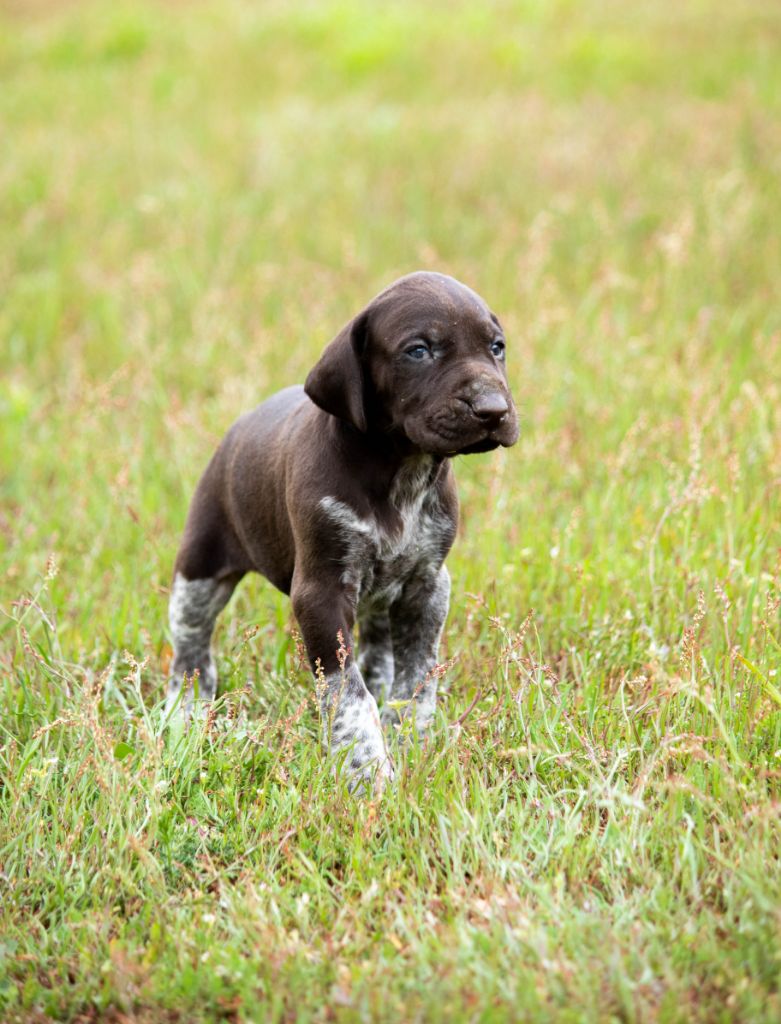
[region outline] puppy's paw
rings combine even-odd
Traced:
[[[193,688],[175,687],[171,686],[167,693],[165,707],[165,719],[169,724],[180,722],[186,725],[195,721],[206,720],[210,710],[213,706],[213,697],[209,694],[201,694],[196,698]]]
[[[367,761],[361,761],[353,756],[349,760],[349,774],[348,787],[351,793],[360,796],[380,795],[387,784],[393,781],[394,773],[393,765],[387,752],[383,751],[382,758],[373,758]]]
[[[188,694],[186,690],[182,687],[169,686],[166,697],[165,706],[165,719],[170,722],[176,719],[183,719],[188,718],[192,702],[192,693]]]
[[[332,721],[326,724],[325,745],[333,754],[346,749],[348,754],[344,762],[344,768],[350,775],[349,787],[353,793],[380,792],[384,785],[393,778],[393,766],[388,753],[376,703],[372,696],[365,692],[352,699],[343,694]]]
[[[394,778],[393,764],[389,756],[382,731],[378,720],[371,723],[372,728],[363,728],[351,737],[346,735],[336,744],[332,738],[331,749],[334,754],[347,747],[349,751],[343,767],[349,777],[348,785],[351,792],[358,794],[380,793],[386,784]]]
[[[414,699],[399,701],[388,701],[384,704],[381,714],[381,726],[391,735],[395,735],[400,739],[409,741],[416,735],[418,739],[423,739],[432,723],[433,715],[433,708]]]
[[[410,701],[387,700],[383,705],[380,715],[380,719],[382,728],[390,732],[400,726],[407,716],[406,713]]]

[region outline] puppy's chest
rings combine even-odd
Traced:
[[[425,573],[432,566],[438,566],[442,559],[444,523],[438,510],[420,505],[400,510],[401,526],[398,532],[386,533],[378,529],[356,561],[354,568],[360,579],[360,599],[386,599],[391,602],[397,597],[404,583],[412,576]]]
[[[441,564],[447,544],[448,531],[452,526],[430,494],[423,494],[406,503],[401,503],[397,511],[397,521],[389,529],[373,517],[364,519],[357,516],[345,505],[327,497],[321,503],[331,520],[338,523],[343,546],[341,582],[352,590],[358,604],[392,604],[400,594],[406,581],[414,576],[423,575]]]

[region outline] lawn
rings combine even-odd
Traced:
[[[97,3],[7,0],[0,15],[0,1021],[313,1021],[778,1022],[781,1012],[781,13],[774,0],[719,3],[700,0],[359,4],[356,0]],[[257,577],[244,582],[217,631],[222,693],[216,718],[187,731],[164,729],[161,704],[169,659],[166,598],[188,500],[214,445],[234,418],[279,387],[302,380],[326,342],[384,284],[417,267],[450,272],[482,293],[504,323],[523,436],[513,449],[456,460],[463,519],[450,561],[454,595],[441,653],[448,666],[433,736],[402,759],[395,784],[376,800],[353,798],[319,747],[316,709],[288,601]]]

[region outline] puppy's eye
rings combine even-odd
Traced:
[[[493,355],[498,359],[504,359],[506,346],[502,340],[496,339],[491,344],[490,349]]]
[[[420,344],[412,346],[405,351],[405,355],[414,361],[422,361],[428,358],[431,354],[427,346]]]

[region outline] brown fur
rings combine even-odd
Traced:
[[[446,275],[417,272],[386,288],[332,340],[304,384],[279,392],[233,425],[211,460],[195,492],[175,570],[184,581],[208,579],[232,587],[248,571],[257,571],[290,596],[312,665],[319,661],[327,675],[338,672],[337,633],[349,639],[368,578],[365,560],[408,575],[399,581],[399,590],[412,579],[438,572],[454,538],[457,519],[456,489],[449,456],[514,444],[518,435],[517,417],[507,383],[499,321],[474,292]],[[428,516],[426,553],[419,566],[408,543],[402,560],[382,562],[382,554],[408,528],[410,515]],[[349,522],[355,521],[361,533],[375,531],[377,544],[361,547],[361,564],[351,577],[350,558],[356,558]],[[174,665],[178,676],[203,667],[182,655]],[[328,502],[347,510],[340,521],[324,511]],[[353,665],[355,694],[365,690],[359,673]]]

